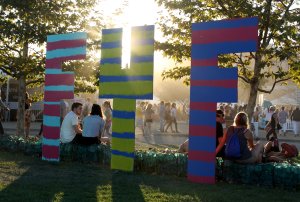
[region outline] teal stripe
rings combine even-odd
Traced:
[[[46,55],[46,59],[51,59],[55,58],[71,56],[80,55],[85,55],[86,53],[86,47],[84,46],[80,47],[74,48],[58,49],[51,51],[47,51]]]
[[[42,157],[42,160],[54,162],[59,162],[59,158],[55,159],[51,158],[48,158]]]
[[[87,37],[87,33],[85,32],[78,32],[74,33],[65,34],[53,35],[48,35],[47,38],[47,42],[54,42],[64,40],[71,40],[82,39],[86,39]]]
[[[51,105],[60,105],[60,102],[44,102],[44,104]]]
[[[60,69],[46,69],[45,74],[74,74],[74,72],[70,72],[68,71],[64,72]]]
[[[43,138],[42,143],[43,145],[54,146],[59,146],[60,144],[60,139],[48,139],[44,137]]]
[[[43,124],[47,126],[54,127],[60,127],[60,117],[55,116],[51,116],[45,115],[43,117]]]
[[[45,91],[74,91],[74,86],[60,85],[56,86],[45,86]]]

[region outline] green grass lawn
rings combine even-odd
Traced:
[[[23,154],[16,154],[0,151],[0,201],[73,201],[123,201],[127,202],[138,201],[237,201],[265,201],[263,202],[272,201],[299,201],[300,197],[300,192],[241,185],[234,185],[220,182],[215,185],[206,185],[191,183],[184,178],[151,175],[139,173],[116,173],[106,168],[101,167],[95,164],[84,164],[72,162],[62,162],[58,164],[50,164],[35,157],[24,156]]]

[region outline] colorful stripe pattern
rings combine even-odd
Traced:
[[[74,99],[74,72],[63,72],[61,66],[62,63],[68,60],[76,60],[85,59],[86,55],[86,42],[87,34],[82,32],[75,33],[56,35],[51,35],[47,37],[46,69],[45,78],[44,98],[43,137],[42,156],[43,160],[52,161],[59,161],[60,130],[60,103],[61,99]]]
[[[133,27],[131,33],[131,52],[130,69],[121,69],[122,43],[122,29],[108,29],[102,31],[101,58],[100,94],[100,98],[114,99],[113,106],[112,145],[112,153],[111,168],[126,171],[133,171],[134,148],[135,142],[135,99],[153,99],[153,68],[154,46],[154,26],[141,26],[139,27]]]
[[[190,113],[189,140],[189,146],[188,179],[193,182],[215,184],[215,166],[216,132],[216,102],[237,102],[237,68],[218,68],[218,55],[241,52],[257,51],[258,29],[258,18],[245,18],[239,19],[225,20],[192,24],[192,51],[191,72]]]

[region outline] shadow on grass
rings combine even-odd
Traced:
[[[58,164],[50,164],[34,157],[23,156],[22,154],[13,154],[0,151],[0,201],[93,201],[123,201],[127,202],[138,201],[241,201],[280,201],[298,201],[300,197],[300,193],[288,190],[269,189],[260,187],[240,185],[234,185],[223,183],[217,183],[217,185],[205,185],[190,183],[184,178],[165,176],[159,176],[140,173],[133,173],[115,172],[95,164],[84,164],[73,162],[62,162]]]

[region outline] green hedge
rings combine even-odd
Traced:
[[[230,161],[224,161],[217,157],[216,164],[216,176],[217,178],[231,183],[248,184],[271,187],[277,187],[289,189],[300,189],[300,163],[270,163],[247,165],[237,164]],[[162,175],[186,176],[187,172],[187,155],[171,152],[167,153],[153,150],[147,151],[136,151],[135,153],[134,170],[136,171]],[[84,146],[68,144],[61,144],[60,151],[60,157],[62,161],[97,162],[104,166],[109,167],[111,156],[110,147],[105,145],[98,145]],[[33,155],[41,157],[41,153],[42,149],[41,142],[30,141],[26,141],[22,138],[19,138],[15,136],[2,136],[0,139],[0,149],[4,149],[13,152],[23,152],[28,155]]]

